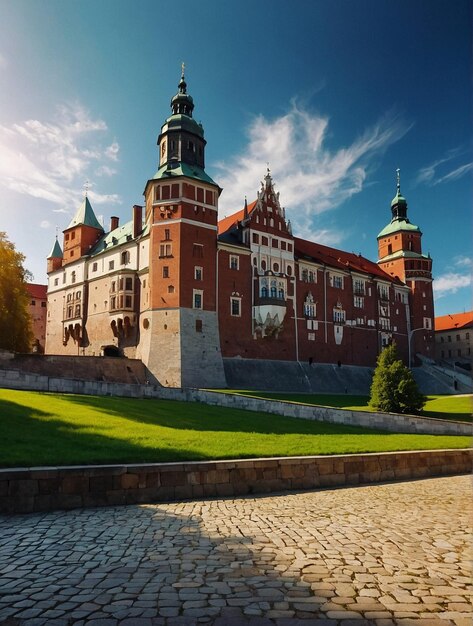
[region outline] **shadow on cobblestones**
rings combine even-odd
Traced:
[[[191,626],[202,623],[218,626],[299,626],[372,625],[381,626],[468,626],[471,622],[471,564],[468,558],[471,505],[468,477],[463,476],[406,483],[255,498],[225,499],[153,505],[104,508],[0,518],[0,624],[14,626]]]

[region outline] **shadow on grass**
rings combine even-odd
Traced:
[[[101,434],[86,432],[87,426],[53,418],[53,414],[9,401],[0,399],[0,467],[34,466],[43,465],[127,463],[140,462],[173,462],[199,460],[207,460],[211,458],[203,453],[169,446],[163,443],[162,447],[141,446],[127,440]]]
[[[315,435],[382,434],[390,434],[382,431],[355,426],[287,417],[278,415],[248,411],[240,409],[225,408],[202,404],[164,400],[85,396],[65,396],[69,402],[142,423],[155,425],[173,429],[218,432],[252,433],[259,434],[311,434]]]
[[[444,420],[448,420],[465,422],[469,423],[473,422],[473,418],[471,414],[459,413],[448,413],[440,411],[434,411],[429,410],[421,412],[420,417],[424,417]]]

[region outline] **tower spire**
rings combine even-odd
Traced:
[[[183,61],[181,64],[181,77],[178,86],[178,93],[171,99],[171,106],[173,115],[183,114],[192,117],[194,106],[192,97],[187,92],[187,84],[185,80],[185,65]]]
[[[399,166],[396,170],[397,189],[397,194],[400,195],[400,170]]]

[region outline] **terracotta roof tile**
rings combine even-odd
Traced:
[[[382,270],[376,263],[356,254],[347,252],[294,237],[296,257],[301,257],[306,256],[335,268],[347,270],[347,269],[367,274],[370,274],[391,282],[401,283],[396,277],[391,276]]]
[[[244,209],[243,209],[223,219],[218,222],[218,234],[222,234],[226,232],[232,228],[232,227],[236,226],[238,222],[242,220],[244,216]],[[255,207],[257,201],[256,200],[247,206],[249,215]]]
[[[452,314],[441,316],[435,318],[435,331],[456,330],[473,326],[473,311],[468,312]]]
[[[36,284],[28,283],[27,286],[28,293],[31,298],[42,299],[47,299],[47,285]]]

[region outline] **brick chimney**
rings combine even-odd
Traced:
[[[110,231],[112,231],[119,227],[119,217],[113,216],[112,216],[110,220]]]
[[[142,231],[142,211],[143,207],[140,205],[133,205],[133,238],[137,238]]]

